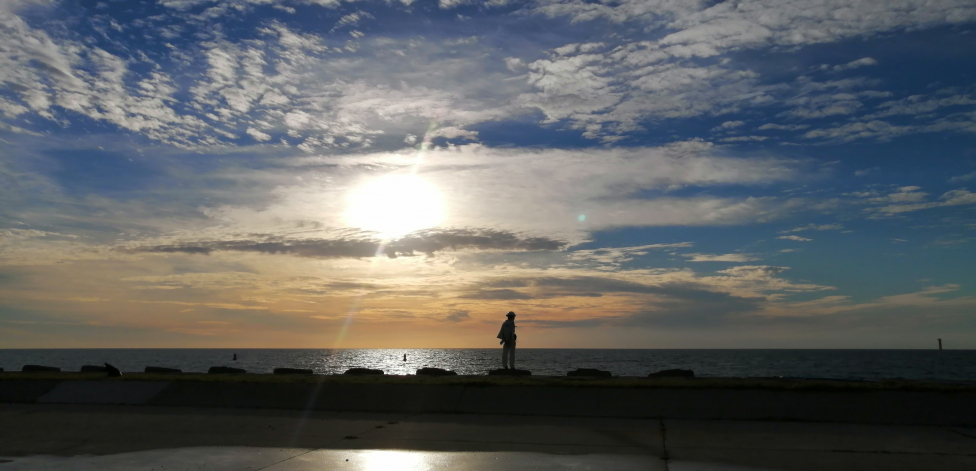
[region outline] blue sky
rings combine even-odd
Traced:
[[[0,346],[487,347],[506,311],[517,311],[526,347],[931,348],[940,337],[951,347],[976,348],[976,255],[976,6],[961,0],[883,2],[861,1],[513,1],[167,0],[134,2],[15,0],[0,7]]]

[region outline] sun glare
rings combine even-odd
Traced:
[[[345,219],[349,225],[378,233],[382,238],[392,238],[401,236],[414,231],[440,225],[444,218],[445,208],[444,199],[437,187],[428,181],[415,175],[388,175],[376,178],[350,192]]]

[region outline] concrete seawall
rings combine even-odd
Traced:
[[[976,391],[812,391],[712,388],[643,388],[433,384],[279,383],[206,381],[64,380],[3,379],[0,383],[0,403],[116,404],[164,406],[420,413],[451,413],[586,417],[751,420],[779,420],[875,424],[976,426]]]

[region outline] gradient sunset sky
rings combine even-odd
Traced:
[[[494,336],[507,311],[516,311],[522,348],[936,348],[937,337],[949,348],[976,348],[976,3],[971,0],[594,1],[572,0],[185,0],[89,1],[4,0],[0,2],[0,348],[61,347],[498,347]]]

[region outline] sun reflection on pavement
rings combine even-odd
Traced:
[[[405,451],[389,450],[368,450],[358,457],[364,464],[363,471],[370,471],[403,470],[416,471],[432,469],[430,465],[425,458],[428,454],[422,453]]]

